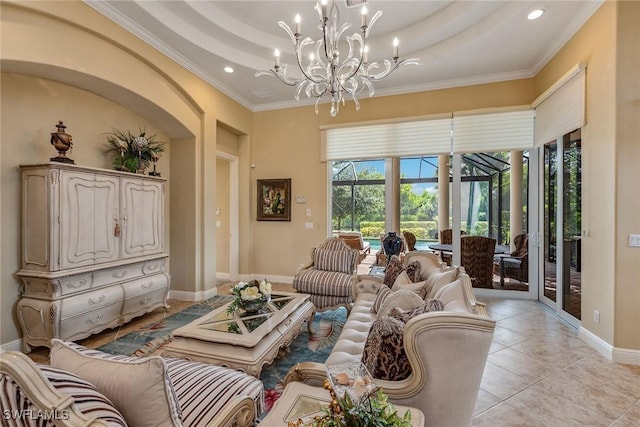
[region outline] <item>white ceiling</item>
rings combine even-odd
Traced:
[[[419,57],[422,65],[408,67],[398,70],[386,79],[375,84],[376,96],[419,91],[531,77],[535,75],[601,5],[603,0],[455,0],[443,1],[421,0],[369,0],[369,18],[378,10],[384,12],[369,34],[370,61],[392,57],[392,37],[399,37],[401,58]],[[127,0],[84,0],[88,4],[251,110],[256,111],[288,107],[300,104],[293,99],[295,89],[284,85],[272,76],[255,77],[255,72],[273,67],[273,48],[279,48],[282,53],[281,64],[291,64],[289,72],[294,71],[293,47],[287,35],[276,23],[281,20],[294,27],[293,18],[297,12],[302,16],[302,34],[317,39],[320,34],[314,0],[253,1]],[[346,0],[336,0],[342,22],[354,23],[347,35],[358,30],[360,8],[346,8]],[[546,14],[534,21],[527,20],[527,13],[536,8],[543,8]],[[236,71],[232,75],[222,71],[225,66],[232,66]]]

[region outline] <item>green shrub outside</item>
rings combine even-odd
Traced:
[[[426,240],[431,239],[435,236],[437,236],[437,229],[438,231],[437,221],[410,221],[408,222],[402,222],[402,231],[408,231],[415,235],[417,240]],[[364,221],[360,223],[360,231],[364,238],[378,238],[381,234],[385,232],[385,226],[383,221]]]

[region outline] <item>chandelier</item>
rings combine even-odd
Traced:
[[[287,75],[287,64],[280,65],[280,52],[275,48],[275,64],[273,68],[256,72],[255,76],[273,75],[286,85],[296,87],[294,98],[298,101],[303,90],[308,98],[316,98],[315,109],[317,115],[319,101],[327,94],[331,97],[330,116],[335,117],[338,113],[340,104],[345,105],[345,97],[351,97],[358,111],[360,107],[357,95],[367,88],[370,98],[375,92],[372,82],[384,79],[397,69],[409,65],[420,65],[419,59],[415,58],[400,60],[398,52],[398,38],[393,39],[393,59],[384,59],[382,68],[378,62],[368,62],[368,54],[367,38],[372,27],[383,12],[377,11],[368,22],[366,5],[361,8],[360,32],[346,37],[346,46],[341,40],[343,33],[351,27],[350,23],[339,24],[339,12],[334,0],[322,0],[314,6],[320,20],[319,28],[322,32],[322,38],[316,41],[308,37],[302,39],[300,15],[295,16],[295,32],[283,21],[278,22],[279,26],[285,30],[293,43],[298,67],[302,74],[302,78],[292,78]],[[348,52],[342,61],[340,50],[348,47]]]

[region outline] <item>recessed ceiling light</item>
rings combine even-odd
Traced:
[[[231,67],[229,66],[225,66],[227,67],[224,67],[224,71],[228,73],[233,73],[234,71],[235,70]]]
[[[530,12],[527,17],[529,20],[533,20],[537,19],[543,15],[545,11],[543,10],[545,9],[537,9]]]

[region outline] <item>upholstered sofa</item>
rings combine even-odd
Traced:
[[[16,426],[129,426],[134,427],[191,426],[196,427],[253,426],[256,416],[264,410],[264,391],[262,383],[258,379],[236,370],[181,359],[154,357],[141,358],[110,355],[68,342],[53,339],[49,365],[36,364],[24,354],[17,352],[0,353],[0,400],[4,416],[15,419]]]
[[[445,267],[436,255],[422,251],[414,251],[407,254],[403,260],[405,267],[416,261],[421,264],[419,282],[423,287],[425,300],[438,299],[445,309],[417,315],[406,322],[403,331],[404,350],[411,368],[407,378],[400,380],[374,380],[382,388],[393,403],[420,408],[426,417],[425,425],[431,427],[462,427],[470,424],[482,376],[496,323],[488,317],[485,306],[475,300],[469,276],[459,267]],[[379,303],[378,292],[383,286],[383,278],[360,275],[354,286],[354,303],[340,336],[325,364],[307,362],[296,365],[287,375],[285,382],[302,381],[313,384],[320,384],[326,376],[325,365],[353,364],[361,361],[370,330],[378,315],[371,310]]]

